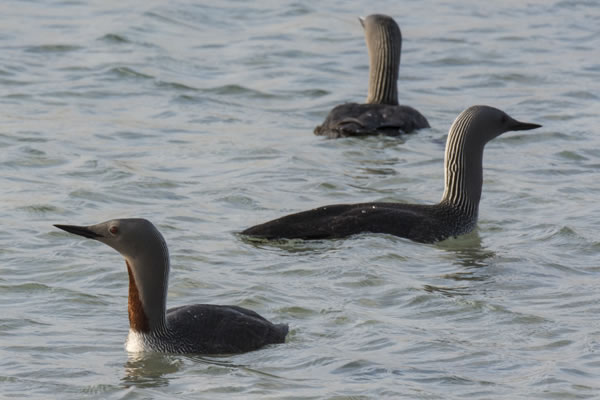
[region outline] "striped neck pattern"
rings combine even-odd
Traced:
[[[168,331],[166,320],[166,303],[170,265],[168,248],[164,239],[157,229],[153,229],[148,233],[151,237],[150,242],[154,245],[149,247],[137,257],[133,259],[125,259],[130,275],[129,311],[130,325],[131,330],[147,333]],[[146,329],[140,329],[139,325],[132,322],[145,320],[145,325],[140,325]],[[138,306],[132,308],[132,304]],[[136,288],[133,292],[131,287]]]
[[[377,23],[377,21],[371,23],[365,28],[366,40],[370,59],[369,82],[368,96],[366,102],[372,104],[383,104],[398,105],[397,84],[402,40],[400,30],[395,22],[391,18]]]
[[[451,127],[448,135],[445,153],[445,190],[442,197],[441,203],[459,210],[464,214],[471,217],[477,217],[483,182],[482,174],[482,163],[484,142],[474,137],[471,125],[476,113],[467,111],[458,116]]]

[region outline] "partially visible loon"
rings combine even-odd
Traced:
[[[153,352],[214,354],[240,353],[258,349],[268,344],[283,343],[288,332],[288,326],[283,324],[273,324],[255,312],[241,307],[206,304],[189,305],[166,309],[167,290],[170,265],[168,249],[164,238],[152,223],[144,219],[116,219],[89,226],[53,225],[62,230],[102,242],[116,250],[125,258],[129,279],[129,292],[128,307],[130,328],[125,348],[131,352],[147,351]]]
[[[405,133],[409,133],[415,130],[430,127],[427,119],[415,109],[398,103],[397,84],[399,70],[402,38],[400,30],[394,19],[386,15],[374,14],[363,19],[359,19],[365,31],[365,37],[370,59],[368,96],[365,104],[349,103],[339,105],[332,109],[322,125],[316,127],[313,133],[333,138],[382,134],[396,136]]]
[[[364,232],[391,234],[424,243],[432,243],[470,232],[476,225],[483,180],[482,164],[484,144],[505,132],[535,129],[542,125],[520,122],[512,118],[502,111],[493,107],[478,105],[467,108],[459,115],[451,126],[447,139],[445,154],[445,189],[441,201],[434,205],[391,203],[386,202],[331,205],[282,217],[244,230],[241,234],[268,239],[289,238],[316,239],[341,238]]]

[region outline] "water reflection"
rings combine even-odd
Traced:
[[[184,369],[186,360],[190,361],[195,364],[206,364],[210,366],[224,367],[222,373],[228,373],[230,368],[247,368],[242,365],[237,365],[232,362],[225,356],[221,359],[216,356],[212,356],[208,358],[198,355],[190,355],[166,353],[129,353],[127,361],[124,366],[125,375],[121,380],[125,387],[133,386],[142,388],[168,386],[170,380],[169,375],[172,375]]]
[[[459,295],[463,296],[471,294],[474,282],[483,282],[488,280],[491,275],[488,267],[496,256],[495,252],[489,250],[482,245],[481,238],[477,230],[456,239],[448,239],[437,246],[446,251],[441,258],[449,261],[460,268],[457,271],[441,275],[441,278],[457,282],[470,282],[470,284],[464,284],[460,286],[452,286],[448,285],[438,286],[429,284],[422,286],[424,290],[431,293],[435,292],[451,297]]]
[[[476,228],[474,231],[455,239],[449,239],[440,243],[439,247],[448,253],[442,257],[454,262],[468,270],[476,271],[478,269],[489,265],[489,260],[494,259],[496,254],[482,245],[481,238]],[[452,274],[447,276],[451,278]]]
[[[256,248],[262,250],[272,251],[275,250],[283,250],[290,253],[301,253],[305,252],[314,253],[326,252],[333,249],[337,249],[343,243],[343,239],[310,240],[296,239],[266,239],[249,236],[236,233],[235,235],[243,242]]]
[[[182,369],[184,365],[183,361],[180,356],[171,354],[155,353],[130,353],[127,361],[124,366],[125,374],[122,380],[126,387],[132,386],[141,387],[155,387],[166,386],[170,383],[167,375],[175,373]]]

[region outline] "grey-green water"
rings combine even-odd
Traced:
[[[210,2],[4,0],[0,5],[0,221],[0,398],[223,399],[600,399],[600,243],[597,232],[600,221],[599,184],[600,7],[596,1],[413,1],[358,2]],[[337,241],[269,245],[248,243],[235,234],[244,228],[289,213],[331,203],[373,201],[437,202],[442,194],[444,137],[456,114],[474,103],[499,107],[518,119],[544,125],[536,131],[508,133],[487,145],[484,160],[484,187],[477,232],[439,245],[423,245],[384,235],[364,235]],[[160,227],[171,249],[172,261],[169,306],[201,302],[242,305],[292,327],[287,343],[237,356],[128,355],[122,346],[127,332],[127,275],[122,258],[108,247],[59,232],[52,223],[92,224],[112,217],[146,217]],[[357,16],[375,12],[393,15],[405,34],[399,85],[401,103],[414,106],[429,118],[432,128],[402,139],[381,138],[325,140],[311,134],[334,104],[365,99],[369,61]]]

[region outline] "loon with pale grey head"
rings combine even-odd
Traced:
[[[432,243],[467,233],[474,229],[477,221],[483,178],[482,164],[484,147],[487,142],[507,131],[529,130],[541,127],[537,124],[520,122],[512,118],[501,110],[487,106],[477,105],[464,110],[455,120],[450,129],[447,139],[445,154],[445,188],[441,201],[437,204],[431,205],[392,203],[385,202],[330,205],[282,217],[244,230],[241,234],[266,239],[317,239],[340,238],[364,232],[391,234],[423,243]]]
[[[89,226],[53,225],[62,230],[99,241],[113,248],[125,258],[129,279],[128,309],[130,328],[125,348],[131,352],[147,351],[152,352],[212,354],[225,354],[240,353],[255,350],[269,344],[283,343],[288,332],[288,326],[283,324],[273,324],[255,312],[241,307],[206,304],[196,304],[166,309],[167,288],[170,267],[169,254],[166,243],[162,235],[152,223],[144,219],[116,219]]]
[[[332,138],[381,134],[394,136],[429,127],[429,123],[423,115],[413,108],[405,105],[398,105],[397,83],[399,70],[402,38],[400,30],[394,19],[386,15],[374,14],[364,18],[359,18],[365,32],[365,37],[370,60],[368,93],[366,104],[350,103],[341,104],[333,108],[322,124],[314,129],[315,135],[322,135]]]

